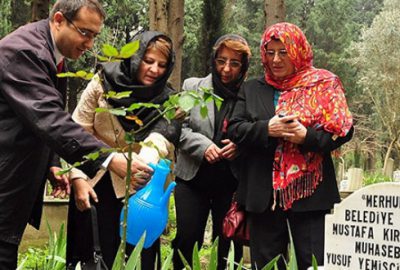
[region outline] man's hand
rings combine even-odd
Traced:
[[[51,166],[49,170],[48,178],[53,188],[51,195],[57,198],[64,198],[68,195],[70,194],[70,184],[68,178],[65,174],[61,175],[57,175],[58,172],[62,170],[63,169],[55,166]]]
[[[87,181],[81,178],[77,178],[72,181],[72,183],[74,194],[75,200],[75,204],[78,209],[78,210],[82,211],[86,210],[90,208],[90,197],[96,202],[98,202],[98,198],[97,195],[94,190],[89,184]]]

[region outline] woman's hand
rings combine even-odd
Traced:
[[[136,171],[132,170],[132,175],[130,184],[133,189],[137,191],[144,187],[147,184],[151,177],[153,173],[154,172],[152,168],[148,166],[140,156],[136,154],[132,156],[132,167],[134,167],[138,169]],[[147,167],[151,169],[151,171],[147,170]]]
[[[98,202],[98,198],[96,193],[92,187],[91,187],[87,181],[81,178],[77,178],[72,180],[72,184],[74,193],[75,200],[75,204],[78,209],[78,210],[82,211],[86,210],[90,208],[90,197],[96,202]]]
[[[283,138],[287,138],[295,136],[291,133],[291,129],[297,117],[296,115],[292,115],[281,117],[277,115],[276,115],[272,118],[271,118],[268,124],[268,135],[272,137]]]
[[[268,130],[269,132],[269,136],[274,137],[282,138],[286,140],[295,144],[303,144],[306,136],[307,130],[298,120],[296,115],[292,115],[281,117],[277,115],[270,119],[269,124]]]
[[[116,153],[113,157],[108,167],[108,169],[112,171],[117,174],[120,178],[124,178],[126,177],[127,165],[127,160],[123,153]],[[131,168],[132,175],[134,175],[140,172],[141,174],[142,172],[145,177],[147,174],[148,178],[153,172],[153,169],[146,164],[142,159],[135,154],[134,154],[132,159]]]
[[[290,143],[299,144],[303,144],[306,136],[307,131],[306,127],[297,120],[294,120],[293,123],[288,124],[288,132],[292,134],[292,136],[286,137],[285,140],[292,142]]]
[[[221,141],[221,142],[226,145],[221,149],[222,151],[222,156],[223,158],[231,161],[232,160],[237,157],[237,146],[232,141],[228,139],[225,139]]]
[[[211,164],[212,164],[216,162],[221,160],[222,158],[222,150],[216,145],[215,144],[211,144],[206,150],[204,154],[205,159]]]
[[[151,177],[151,174],[150,174],[143,172],[137,172],[136,175],[135,173],[131,179],[131,183],[130,181],[131,188],[137,191],[144,187],[147,184]]]

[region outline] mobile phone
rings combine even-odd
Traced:
[[[286,114],[282,112],[277,115],[280,117],[285,117],[286,115]],[[292,123],[293,121],[294,120],[289,120],[284,123]]]

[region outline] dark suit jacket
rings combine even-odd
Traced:
[[[240,155],[236,163],[239,181],[239,186],[237,192],[237,198],[240,203],[246,206],[247,211],[259,213],[265,211],[267,207],[271,204],[272,196],[272,169],[275,150],[277,143],[277,139],[268,136],[268,121],[275,115],[274,96],[274,89],[270,86],[266,84],[263,78],[250,80],[244,83],[239,93],[238,98],[228,129],[228,135],[238,146]],[[332,134],[324,131],[318,131],[312,128],[308,128],[304,144],[301,146],[301,150],[305,152],[309,151],[320,152],[323,154],[323,179],[312,196],[293,202],[292,211],[301,211],[324,210],[332,208],[333,204],[340,201],[335,174],[330,152],[352,138],[353,129],[344,137],[332,141]]]
[[[0,40],[0,188],[0,240],[12,243],[18,244],[27,222],[31,222],[34,226],[38,227],[40,223],[43,189],[49,166],[55,152],[69,162],[82,160],[82,156],[106,146],[84,131],[81,126],[73,122],[69,114],[64,111],[66,84],[57,79],[53,44],[48,20],[43,20],[22,27]],[[81,168],[89,175],[94,175],[103,159],[94,162],[90,162]]]

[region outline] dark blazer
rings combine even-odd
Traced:
[[[275,115],[274,96],[274,91],[273,87],[266,84],[263,78],[248,81],[243,84],[238,96],[238,100],[235,107],[228,129],[228,135],[238,146],[240,154],[236,163],[239,181],[239,185],[237,191],[237,198],[240,203],[246,206],[247,211],[259,213],[265,211],[267,207],[271,205],[273,192],[272,185],[272,169],[275,150],[278,142],[276,138],[268,137],[268,121]],[[307,128],[307,132],[304,144],[301,147],[301,151],[311,151],[323,153],[323,179],[312,196],[293,202],[292,211],[301,211],[324,210],[332,208],[334,203],[339,202],[340,199],[336,182],[335,174],[330,152],[351,139],[353,133],[353,129],[344,137],[332,141],[332,135],[328,132]]]
[[[48,20],[43,20],[22,27],[0,40],[0,186],[0,240],[15,244],[19,243],[27,221],[38,228],[40,221],[43,190],[50,163],[53,159],[55,152],[69,162],[82,160],[82,156],[106,146],[84,131],[82,127],[72,121],[70,114],[64,111],[66,87],[65,81],[58,80],[56,76],[56,67],[53,44]],[[94,162],[90,162],[80,168],[93,177],[104,157]]]

